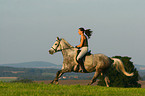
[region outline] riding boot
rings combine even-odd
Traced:
[[[84,64],[82,60],[80,59],[77,61],[79,65],[79,72],[83,72],[84,70],[84,65],[82,64]]]

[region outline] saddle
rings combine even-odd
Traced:
[[[86,56],[92,55],[91,54],[91,50],[90,50],[80,59],[84,61]],[[78,50],[77,53],[76,59],[77,57],[81,51],[82,50]]]

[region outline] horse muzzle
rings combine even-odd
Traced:
[[[48,54],[52,54],[50,55],[54,54],[54,50],[49,49],[51,50],[47,51],[50,53]]]

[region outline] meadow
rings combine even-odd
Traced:
[[[143,88],[116,88],[108,87],[110,88],[100,86],[96,86],[78,85],[53,85],[41,83],[14,83],[4,82],[0,82],[0,96],[145,96],[145,89]]]

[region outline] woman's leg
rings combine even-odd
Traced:
[[[88,51],[88,47],[82,47],[81,51],[77,57],[77,60],[81,59]]]
[[[84,64],[84,63],[82,59],[81,58],[88,52],[88,48],[87,47],[83,47],[77,58],[77,62],[78,62],[80,66],[79,67],[79,72],[83,72],[83,68],[85,71]]]

